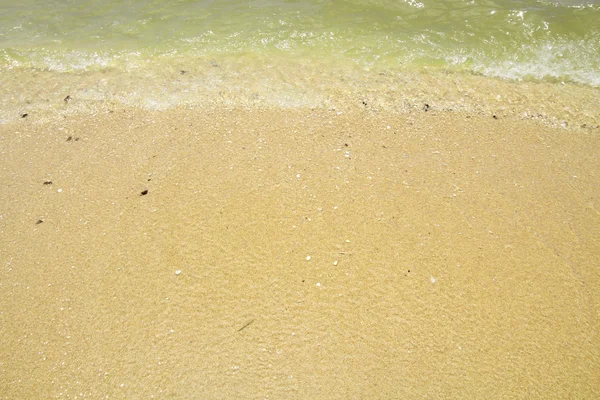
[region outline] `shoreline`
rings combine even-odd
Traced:
[[[187,64],[130,71],[113,70],[64,72],[17,68],[3,71],[0,120],[2,124],[16,122],[23,116],[45,123],[66,118],[94,115],[132,108],[148,111],[164,111],[186,108],[193,110],[247,109],[273,111],[278,109],[324,111],[406,114],[411,115],[427,109],[432,112],[538,121],[547,126],[597,132],[600,127],[600,116],[595,106],[600,102],[600,88],[566,82],[514,81],[462,72],[439,69],[412,70],[408,69],[363,68],[308,61],[303,63],[279,60],[270,62],[243,59],[214,61],[206,59],[193,66]]]

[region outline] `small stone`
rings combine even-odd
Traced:
[[[311,256],[310,255],[306,257],[306,260],[309,261],[311,260]]]
[[[56,191],[59,193],[63,192],[62,191],[62,188],[60,188]]]
[[[436,283],[436,278],[435,277],[431,277],[431,283]]]
[[[180,270],[176,270],[175,273],[175,275],[180,275],[182,271]]]
[[[333,263],[334,266],[337,266],[338,264],[338,260],[335,260]]]

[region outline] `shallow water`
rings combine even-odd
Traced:
[[[16,119],[21,115],[40,116],[66,112],[64,99],[70,95],[69,112],[97,112],[121,105],[155,109],[212,104],[281,107],[341,107],[345,104],[367,104],[390,110],[405,110],[429,104],[438,109],[540,116],[559,123],[595,125],[592,103],[597,103],[600,78],[600,9],[597,1],[429,1],[408,0],[401,2],[385,0],[357,1],[174,1],[26,1],[14,3],[3,0],[0,22],[0,123]],[[530,88],[512,84],[522,82],[549,85],[532,97]],[[578,92],[579,99],[563,98],[565,90],[555,85],[567,85],[567,92]],[[574,117],[566,108],[583,111]],[[501,78],[493,82],[476,77]]]
[[[324,58],[355,62],[363,66],[442,65],[475,71],[491,76],[514,78],[559,78],[597,86],[600,82],[600,25],[600,8],[593,2],[486,1],[440,0],[422,2],[417,0],[397,1],[384,0],[331,2],[327,1],[176,1],[68,1],[37,2],[29,0],[15,4],[4,4],[4,17],[0,21],[0,53],[4,66],[26,66],[61,71],[104,68],[111,66],[134,68],[157,59],[178,60],[203,56],[254,54],[267,59],[274,56]]]

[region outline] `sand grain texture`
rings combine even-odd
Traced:
[[[596,131],[555,129],[531,122],[447,113],[416,112],[407,114],[297,110],[177,110],[150,112],[120,109],[108,114],[67,118],[37,125],[31,118],[0,126],[0,392],[2,398],[132,398],[279,399],[500,398],[600,398],[600,284],[599,143]]]

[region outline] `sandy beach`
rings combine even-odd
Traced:
[[[7,399],[90,398],[228,399],[553,398],[595,399],[600,397],[600,230],[598,130],[553,128],[534,121],[431,110],[399,113],[353,110],[182,108],[156,112],[117,107],[110,112],[37,122],[31,116],[0,126],[0,343],[0,397]]]

